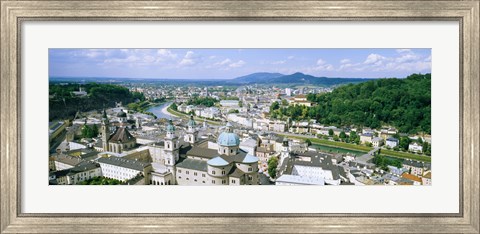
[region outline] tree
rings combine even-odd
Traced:
[[[347,136],[345,132],[343,131],[341,131],[339,135],[339,136],[343,141],[346,137],[347,139]]]
[[[278,163],[278,158],[276,157],[272,157],[268,160],[267,165],[268,163],[268,174],[269,174],[271,178],[275,178],[276,176],[276,171]]]
[[[306,139],[305,142],[307,145],[307,146],[311,146],[312,144],[311,140],[310,139]]]
[[[174,101],[170,106],[170,108],[176,111],[178,110],[178,107],[176,103]]]
[[[408,137],[401,137],[399,143],[399,147],[404,150],[408,150],[409,144],[411,143],[411,139]]]
[[[98,127],[95,123],[92,128],[92,133],[93,137],[94,137],[98,136],[99,132],[99,131]]]
[[[272,111],[279,109],[280,107],[279,103],[276,101],[275,101],[271,104],[270,108],[270,112],[274,112]]]
[[[333,136],[334,135],[334,131],[331,129],[330,128],[328,132],[329,136]]]

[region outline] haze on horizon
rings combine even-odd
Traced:
[[[258,72],[269,72],[287,74],[299,72],[320,77],[363,78],[405,77],[413,73],[431,73],[431,49],[49,49],[49,77],[94,77],[127,78],[187,79],[230,79]]]

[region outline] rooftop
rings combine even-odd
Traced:
[[[142,162],[134,160],[125,159],[120,157],[111,156],[109,157],[104,157],[97,159],[98,162],[117,166],[131,169],[139,171],[143,171],[143,169],[149,165],[150,165],[150,163]]]

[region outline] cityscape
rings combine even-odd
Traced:
[[[432,148],[431,125],[431,49],[394,49],[49,49],[49,185],[189,185],[193,186],[240,185],[391,185],[432,185],[431,153]]]

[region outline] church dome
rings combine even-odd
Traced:
[[[173,124],[172,120],[169,120],[169,122],[166,128],[166,131],[169,132],[174,132],[175,130],[175,126]]]
[[[127,115],[124,111],[120,111],[117,115],[117,117],[127,117]]]
[[[229,123],[227,123],[225,132],[221,133],[218,139],[217,143],[222,146],[237,146],[240,144],[240,140],[238,135],[232,131],[231,127],[233,126]]]
[[[195,123],[194,119],[192,114],[189,121],[188,120],[187,126],[194,127],[196,126],[196,121]]]

